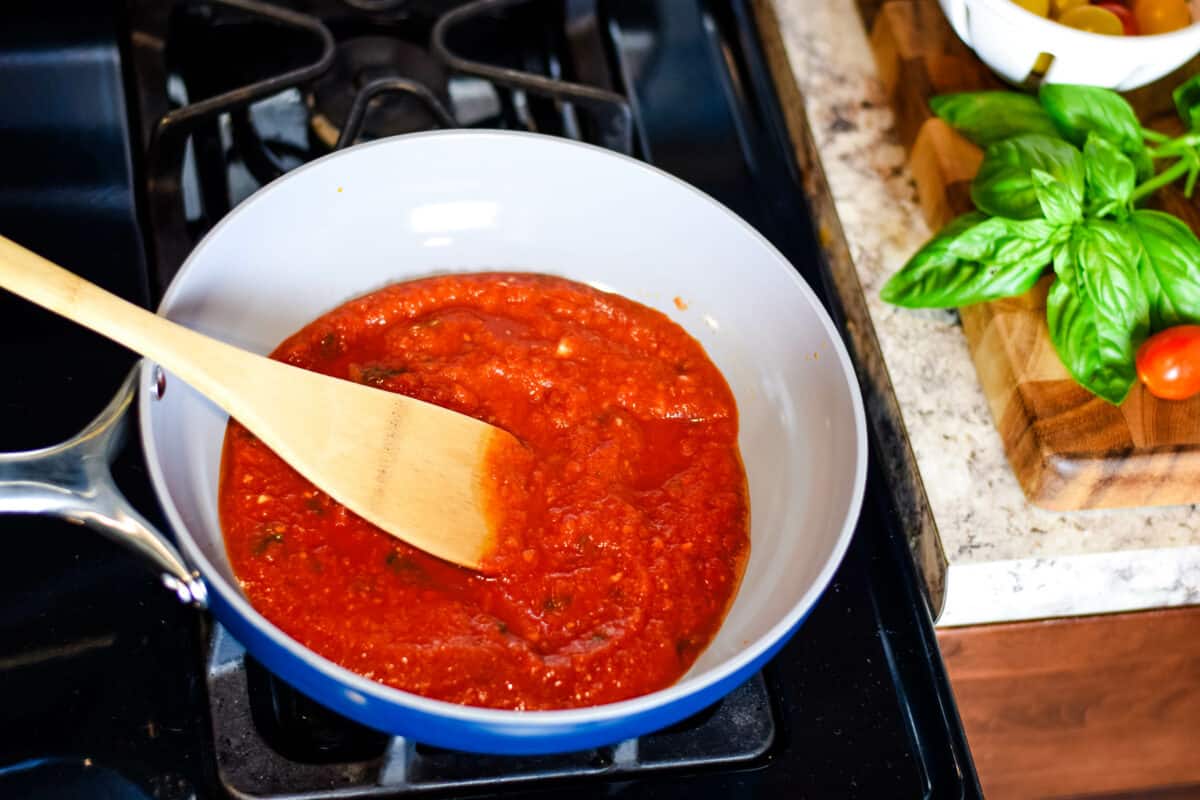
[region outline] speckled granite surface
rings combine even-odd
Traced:
[[[771,0],[790,68],[804,103],[813,142],[827,180],[837,216],[864,298],[845,303],[853,325],[873,329],[882,359],[861,359],[879,390],[867,396],[896,396],[893,409],[873,409],[873,416],[899,413],[889,424],[906,432],[946,564],[939,625],[956,625],[1163,607],[1200,602],[1200,506],[1060,514],[1028,505],[1008,465],[955,314],[944,312],[915,312],[892,308],[877,299],[880,286],[930,234],[920,213],[905,154],[892,133],[893,118],[878,83],[865,32],[853,0]],[[905,459],[885,454],[885,461],[902,464]]]

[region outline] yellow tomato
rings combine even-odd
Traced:
[[[1154,34],[1165,33],[1183,28],[1191,24],[1191,16],[1185,0],[1134,0],[1133,13],[1141,34]]]
[[[1123,35],[1124,29],[1118,17],[1105,9],[1089,5],[1074,8],[1067,11],[1058,20],[1061,24],[1084,31],[1100,34],[1118,36]]]
[[[1012,0],[1019,6],[1033,13],[1043,17],[1047,16],[1049,12],[1050,0]]]
[[[1073,8],[1084,6],[1089,4],[1089,0],[1052,0],[1051,7],[1053,17],[1056,19],[1066,12]]]

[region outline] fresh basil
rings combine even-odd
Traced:
[[[960,259],[949,253],[949,246],[960,234],[988,218],[980,212],[969,212],[958,217],[946,225],[917,252],[909,259],[907,263],[888,280],[880,291],[881,298],[887,302],[909,308],[946,307],[942,302],[946,297],[959,295],[955,286],[963,280],[959,270]]]
[[[1200,240],[1184,222],[1166,213],[1134,209],[1153,192],[1176,181],[1184,181],[1184,194],[1190,197],[1200,172],[1200,75],[1177,87],[1173,95],[1177,110],[1192,132],[1175,137],[1142,128],[1129,103],[1113,91],[1089,86],[1042,85],[1037,100],[1012,92],[973,92],[935,97],[929,102],[934,113],[986,150],[970,192],[979,211],[956,219],[922,248],[881,290],[884,300],[910,307],[953,307],[1027,292],[1051,263],[1055,278],[1048,293],[1047,318],[1052,341],[1068,370],[1084,386],[1109,402],[1122,403],[1135,379],[1134,352],[1148,332],[1186,323],[1200,324]],[[1154,159],[1171,159],[1175,162],[1154,176]]]
[[[1138,240],[1129,225],[1108,220],[1092,219],[1074,227],[1071,233],[1071,239],[1083,280],[1096,303],[1114,318],[1121,316],[1141,320],[1141,335],[1146,334],[1144,329],[1148,324],[1148,306],[1138,280]]]
[[[1035,194],[1045,220],[1055,226],[1069,226],[1082,219],[1082,198],[1070,190],[1064,182],[1058,180],[1048,173],[1034,168],[1031,172],[1034,184]]]
[[[1115,92],[1099,87],[1064,84],[1043,84],[1039,91],[1039,100],[1063,137],[1075,144],[1082,146],[1090,132],[1096,132],[1125,152],[1142,146],[1141,126],[1134,111],[1127,101]]]
[[[1138,245],[1133,233],[1123,224],[1093,218],[1075,227],[1068,252],[1073,253],[1078,280],[1073,285],[1065,280],[1055,281],[1050,290],[1047,306],[1047,318],[1051,339],[1066,368],[1080,384],[1098,396],[1114,404],[1122,403],[1136,377],[1134,358],[1136,348],[1147,334],[1149,326],[1149,305],[1138,275]]]
[[[1093,132],[1112,143],[1134,163],[1140,178],[1153,174],[1153,165],[1144,145],[1141,126],[1134,111],[1127,101],[1114,91],[1098,87],[1066,84],[1043,84],[1039,91],[1039,100],[1064,138],[1078,146],[1083,147],[1089,133]]]
[[[1136,170],[1133,163],[1110,142],[1094,133],[1089,133],[1084,148],[1083,155],[1089,214],[1096,216],[1104,216],[1117,212],[1123,212],[1128,205],[1136,182]]]
[[[980,91],[935,96],[929,101],[932,112],[977,145],[984,147],[1001,140],[1025,133],[1038,133],[1055,137],[1059,134],[1052,120],[1035,98],[1021,93],[1001,91]]]
[[[1019,294],[1029,290],[1043,272],[1050,256],[1043,239],[1051,230],[1044,220],[1019,221],[990,219],[976,211],[959,217],[949,224],[905,264],[883,287],[881,295],[884,300],[896,305],[913,308],[952,308]]]
[[[1188,128],[1192,130],[1200,130],[1200,73],[1186,81],[1174,90],[1172,95],[1178,114]]]
[[[1047,321],[1052,342],[1062,362],[1074,379],[1087,390],[1113,404],[1120,404],[1128,394],[1135,376],[1132,354],[1124,349],[1103,347],[1098,322],[1099,312],[1086,294],[1074,292],[1065,282],[1057,281],[1050,288],[1047,300]]]
[[[1130,216],[1129,223],[1133,232],[1140,241],[1142,250],[1139,268],[1140,278],[1149,303],[1151,329],[1157,330],[1185,323],[1200,323],[1200,241],[1189,227],[1173,215],[1151,210],[1137,210]]]
[[[999,217],[993,217],[982,221],[965,230],[949,243],[949,253],[961,259],[981,261],[1002,265],[1034,258],[1042,258],[1042,265],[1048,263],[1053,247],[1069,235],[1069,229],[1056,226],[1045,219],[1015,220]]]
[[[1034,168],[1043,171],[1065,184],[1068,191],[1081,203],[1084,187],[1084,169],[1081,155],[1077,149],[1063,140],[1039,134],[1024,134],[992,144],[986,149],[983,161],[971,186],[971,197],[977,207],[988,214],[1015,219],[1029,219],[1043,215],[1032,176]]]
[[[1077,267],[1078,260],[1072,242],[1069,240],[1059,245],[1055,250],[1052,259],[1053,270],[1059,281],[1067,284],[1073,291],[1077,290],[1079,281],[1079,273]]]

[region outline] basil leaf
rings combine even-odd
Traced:
[[[1053,268],[1056,276],[1060,281],[1064,282],[1074,291],[1078,291],[1079,273],[1077,268],[1078,260],[1072,241],[1068,240],[1057,247],[1053,255]]]
[[[932,112],[977,145],[985,147],[997,141],[1026,133],[1039,133],[1051,136],[1059,136],[1053,122],[1035,98],[1022,93],[999,91],[980,91],[934,96],[929,102]]]
[[[1084,285],[1095,303],[1115,322],[1122,320],[1136,338],[1144,338],[1148,330],[1148,304],[1138,276],[1139,242],[1130,226],[1107,220],[1090,220],[1072,229],[1072,238]]]
[[[1088,135],[1083,151],[1089,212],[1098,216],[1125,208],[1128,204],[1136,183],[1136,170],[1134,164],[1111,143],[1092,131]]]
[[[959,216],[941,229],[889,279],[880,292],[881,298],[886,302],[910,308],[933,307],[942,307],[938,302],[948,286],[952,286],[960,276],[959,259],[949,253],[950,244],[965,231],[987,219],[986,215],[973,211]]]
[[[1179,115],[1185,124],[1192,130],[1200,130],[1200,74],[1197,74],[1173,90],[1172,96]]]
[[[1129,224],[1141,243],[1142,251],[1139,267],[1141,282],[1149,302],[1151,330],[1157,330],[1185,323],[1200,323],[1200,241],[1189,227],[1175,216],[1157,211],[1137,210],[1130,216]]]
[[[1146,151],[1141,132],[1141,126],[1135,113],[1127,101],[1118,94],[1110,90],[1098,87],[1064,84],[1043,84],[1039,91],[1039,100],[1064,138],[1078,146],[1083,146],[1089,132],[1094,132],[1113,144],[1133,161],[1140,177],[1145,178],[1153,174],[1153,163]]]
[[[1089,132],[1094,131],[1126,152],[1131,148],[1142,144],[1141,126],[1135,113],[1127,101],[1114,91],[1099,87],[1064,84],[1043,84],[1039,91],[1039,100],[1064,138],[1078,145],[1083,145]]]
[[[1084,182],[1084,169],[1081,155],[1077,149],[1065,141],[1040,134],[1025,134],[992,144],[986,149],[983,161],[971,187],[971,196],[977,208],[991,215],[1016,219],[1029,219],[1042,215],[1032,175],[1032,169],[1042,170],[1065,184],[1070,193],[1082,202]]]
[[[1030,289],[1043,272],[1049,257],[1022,235],[1043,235],[1048,228],[1044,220],[1035,220],[1036,229],[1009,231],[977,211],[959,217],[946,226],[905,264],[903,268],[891,277],[880,293],[883,300],[893,304],[911,308],[951,308],[1024,293]],[[1003,253],[1005,260],[984,263],[977,259],[963,258],[953,252],[962,240],[966,242],[960,249],[983,253],[992,250]],[[1007,220],[998,222],[1020,226],[1028,224]],[[1005,243],[986,243],[997,237],[1005,238]],[[1018,258],[1019,251],[1029,253],[1027,258]]]
[[[1088,220],[1074,228],[1070,250],[1075,255],[1077,280],[1074,286],[1062,279],[1053,283],[1048,297],[1047,319],[1052,341],[1066,368],[1083,387],[1113,404],[1122,403],[1136,378],[1135,350],[1148,331],[1149,306],[1138,276],[1137,264],[1139,255],[1136,238],[1126,226],[1106,220]]]
[[[1000,217],[993,217],[980,222],[964,231],[950,242],[949,253],[962,260],[981,261],[1003,265],[1034,258],[1040,259],[1043,266],[1049,262],[1054,247],[1069,236],[1070,229],[1056,226],[1044,219],[1016,220]]]
[[[1126,397],[1135,377],[1131,352],[1128,361],[1118,352],[1115,360],[1107,349],[1102,349],[1096,307],[1085,294],[1076,293],[1063,281],[1055,281],[1050,289],[1047,300],[1047,320],[1053,344],[1063,364],[1078,383],[1090,392],[1115,405],[1119,405]]]
[[[1081,198],[1072,193],[1066,185],[1048,173],[1034,168],[1031,172],[1034,184],[1035,194],[1046,221],[1057,226],[1065,226],[1070,225],[1082,219],[1082,205]]]

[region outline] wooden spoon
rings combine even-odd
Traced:
[[[396,537],[445,560],[479,570],[494,547],[494,531],[485,512],[484,461],[489,448],[516,441],[509,433],[470,417],[416,399],[311,372],[238,349],[158,316],[105,291],[0,235],[0,286],[97,332],[161,364],[235,418],[302,475],[352,511]]]

